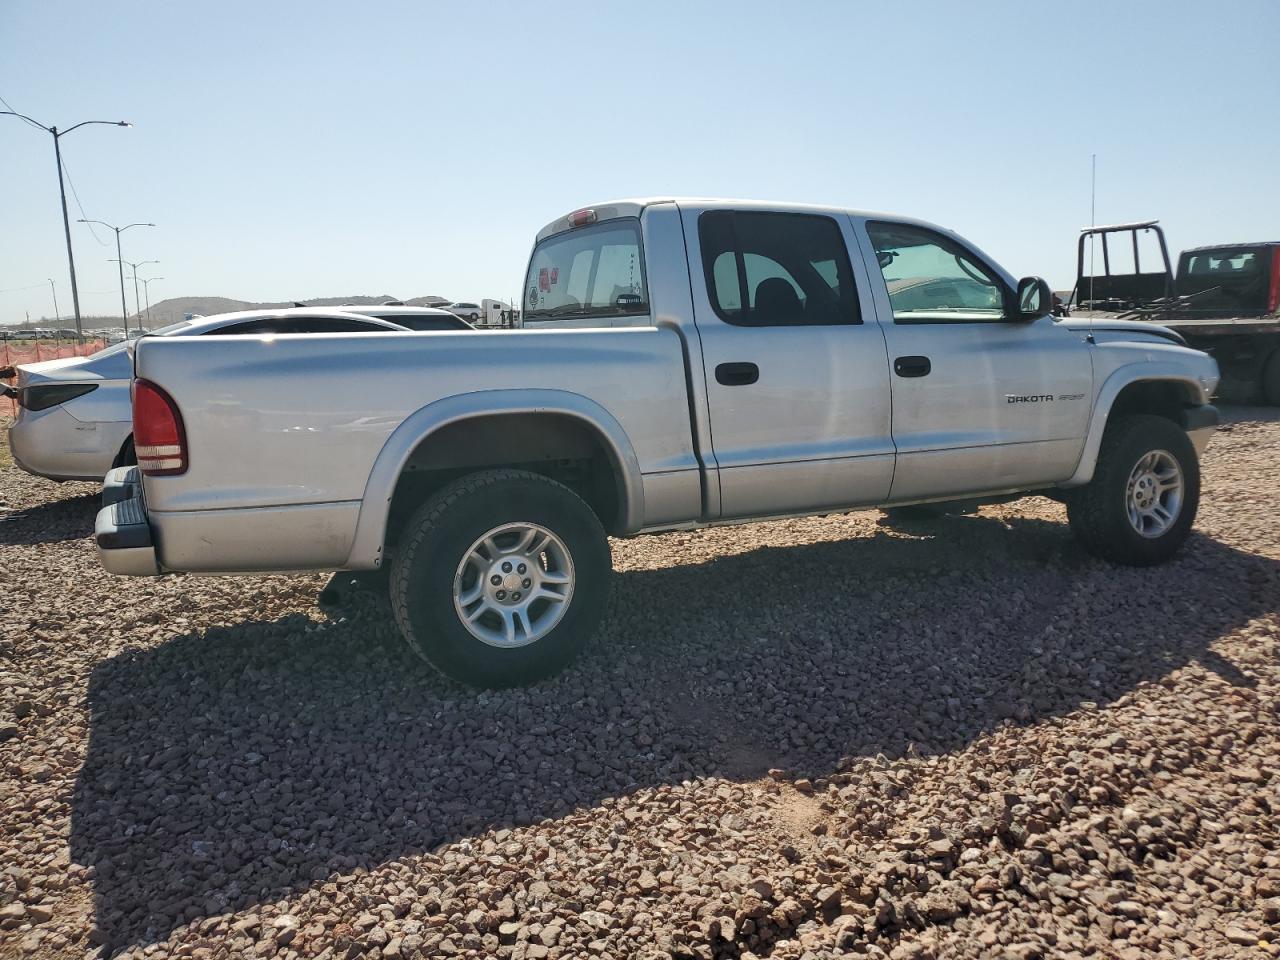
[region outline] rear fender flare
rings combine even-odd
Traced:
[[[347,569],[374,569],[381,565],[392,498],[399,478],[414,450],[437,430],[455,422],[497,414],[555,414],[576,418],[594,430],[604,445],[619,480],[620,512],[625,533],[641,529],[643,513],[643,490],[639,461],[624,429],[610,413],[592,399],[567,391],[542,389],[480,391],[443,398],[413,412],[392,432],[375,460],[365,488]]]

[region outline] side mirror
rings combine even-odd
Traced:
[[[1017,289],[1017,298],[1019,318],[1024,321],[1030,321],[1050,313],[1053,305],[1053,295],[1046,281],[1039,277],[1026,277],[1019,281]]]

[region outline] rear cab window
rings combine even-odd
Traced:
[[[639,219],[623,218],[569,230],[546,238],[535,247],[526,279],[524,297],[524,323],[546,321],[595,321],[591,325],[609,326],[617,319],[647,316],[649,308]]]

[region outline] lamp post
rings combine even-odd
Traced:
[[[122,306],[122,314],[126,339],[128,338],[127,304],[126,302],[123,272],[123,262],[121,250],[120,233],[135,226],[143,226],[154,227],[155,223],[133,223],[120,227],[98,220],[81,219],[77,222],[86,223],[96,223],[114,230],[116,234],[120,286]]]
[[[10,115],[20,118],[28,123],[49,133],[53,139],[60,191],[61,207],[65,235],[77,333],[82,335],[81,317],[66,197],[60,149],[60,138],[83,126],[97,124],[128,127],[133,125],[125,121],[107,121],[93,120],[81,122],[61,131],[55,126],[46,126],[25,115],[12,111],[0,111],[0,115]]]
[[[60,313],[57,302],[56,293],[56,287],[53,279],[49,277],[48,282],[50,283],[55,311],[55,323],[60,325]]]
[[[139,319],[139,326],[141,326],[141,300],[139,295],[138,286],[139,279],[136,273],[139,266],[150,264],[159,263],[159,260],[148,260],[138,262],[122,261],[132,267],[132,276],[135,288],[135,312]],[[108,262],[116,262],[113,259]]]
[[[163,277],[153,277],[151,278],[142,278],[141,281],[143,285],[144,296],[146,304],[146,321],[149,326],[154,329],[150,316],[149,291],[149,283],[158,280],[163,280]]]

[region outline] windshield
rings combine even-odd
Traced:
[[[535,248],[525,285],[524,316],[526,320],[592,317],[644,314],[649,311],[638,220],[620,219],[559,234],[546,239]]]

